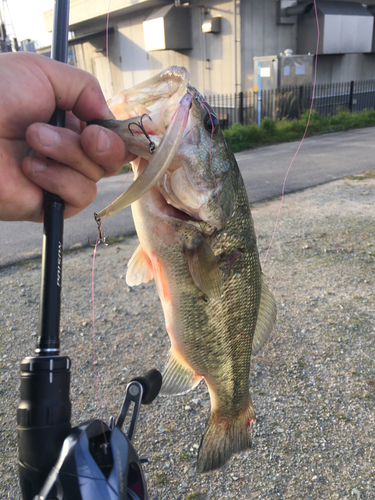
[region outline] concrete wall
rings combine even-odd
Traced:
[[[206,10],[199,7],[200,0],[195,0],[190,8],[193,46],[192,50],[183,50],[179,51],[165,50],[146,52],[144,47],[143,22],[151,10],[139,16],[120,21],[117,24],[122,62],[123,80],[125,89],[134,85],[172,65],[183,65],[189,70],[191,77],[191,82],[202,94],[214,94],[233,93],[235,81],[234,72],[234,52],[233,13],[233,2],[229,1],[207,0],[205,4]],[[221,16],[222,30],[221,34],[202,33],[201,27],[205,17]]]
[[[319,13],[320,40],[318,56],[317,77],[317,84],[323,84],[350,81],[353,80],[363,80],[375,78],[375,53],[369,53],[365,54],[361,53],[333,54],[322,54],[324,31],[330,25],[324,22],[324,16]],[[309,15],[299,21],[298,28],[298,41],[297,48],[302,51],[305,50],[311,50],[314,54],[316,50],[317,29],[314,15],[311,11]],[[367,2],[368,5],[375,4],[372,0]],[[356,36],[351,32],[348,36]]]
[[[120,16],[110,16],[110,26],[114,27],[115,33],[109,38],[110,71],[111,84],[110,86],[105,62],[97,60],[92,63],[93,58],[105,58],[105,39],[96,39],[76,47],[76,54],[79,67],[94,73],[102,84],[108,98],[112,87],[114,94],[124,88],[129,88],[154,75],[167,67],[175,64],[185,66],[190,72],[191,82],[204,95],[221,94],[232,94],[236,91],[251,91],[255,85],[254,76],[253,56],[277,55],[289,47],[297,54],[298,23],[277,25],[276,0],[205,0],[203,9],[201,0],[191,0],[190,6],[192,33],[192,50],[177,50],[145,51],[143,28],[143,21],[154,11],[155,3],[142,2],[143,10],[136,12],[132,11]],[[317,83],[324,83],[375,78],[375,54],[324,55],[319,57]],[[97,31],[105,30],[106,24],[105,20],[97,18],[86,22],[75,29],[76,38]],[[203,34],[201,28],[203,22],[207,17],[221,16],[222,30],[220,34]],[[236,8],[237,36],[234,32],[235,26],[234,10]],[[237,65],[237,87],[235,72]],[[146,5],[153,5],[145,10]]]
[[[344,82],[354,80],[362,80],[375,79],[375,53],[373,54],[357,54],[335,55],[326,55],[318,56],[317,77],[317,83],[320,84],[327,83]]]
[[[138,14],[127,15],[126,18],[110,20],[110,26],[115,27],[116,33],[110,37],[109,47],[111,63],[111,75],[114,94],[123,88],[129,88],[154,75],[171,65],[183,65],[189,70],[191,77],[191,82],[204,95],[235,93],[235,55],[233,1],[223,0],[206,0],[204,9],[200,8],[201,0],[194,0],[189,8],[191,16],[192,38],[192,50],[177,51],[167,50],[145,52],[143,29],[143,22],[154,9],[145,10]],[[94,73],[90,58],[104,57],[105,53],[95,52],[102,44],[102,39],[97,39],[76,46],[78,66],[90,72]],[[206,18],[220,16],[222,29],[221,34],[202,33],[201,25]],[[105,29],[105,22],[91,22],[83,28],[75,29],[75,36],[80,37],[88,33]],[[238,82],[240,83],[241,56],[238,44],[237,66]],[[240,10],[238,7],[237,22],[238,39],[240,36]],[[123,74],[119,78],[118,71]]]
[[[195,46],[194,53],[195,75],[199,76],[199,85],[196,86],[206,95],[235,93],[235,45],[234,22],[234,5],[233,1],[218,1],[212,0],[204,3],[207,9],[206,13],[200,12],[200,16],[196,15],[195,20],[193,20],[193,33],[195,33]],[[212,33],[201,33],[201,27],[205,18],[217,16],[221,17],[221,33],[216,34]],[[237,55],[237,65],[240,66],[240,59]],[[237,28],[239,33],[240,28],[238,19]],[[201,3],[197,0],[196,4]]]
[[[169,0],[70,0],[69,22],[73,29],[82,28],[87,25],[87,21],[95,22],[99,19],[105,23],[108,12],[112,18],[121,15],[126,15],[142,9],[152,7],[156,5],[165,4]],[[53,21],[53,8],[43,14],[46,31],[52,31]]]
[[[130,88],[152,76],[150,69],[150,59],[144,48],[144,40],[142,23],[146,16],[142,15],[137,17],[118,22],[117,25],[119,50],[121,59],[120,64],[122,75],[122,88]]]
[[[296,54],[297,40],[297,28],[296,24],[284,25],[276,25],[276,4],[275,0],[242,0],[241,5],[241,47],[242,69],[242,91],[251,91],[256,83],[254,81],[253,56],[264,56],[277,55],[287,49],[292,49]]]
[[[96,38],[88,42],[81,44],[74,45],[76,63],[77,67],[93,74],[98,80],[101,86],[104,95],[107,100],[123,88],[123,82],[121,70],[118,37],[117,32],[109,36],[109,62],[106,56],[106,37]]]

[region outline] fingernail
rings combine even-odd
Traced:
[[[52,129],[46,126],[42,125],[39,127],[38,134],[39,140],[41,145],[44,147],[52,146],[58,140],[59,136],[57,132],[56,132]]]
[[[31,158],[31,166],[30,173],[35,174],[39,174],[45,172],[47,168],[47,164],[36,157],[35,156]]]
[[[110,143],[110,140],[108,134],[102,129],[101,128],[98,134],[97,145],[97,150],[99,153],[103,153],[107,151],[109,147]]]

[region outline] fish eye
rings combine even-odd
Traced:
[[[203,123],[205,130],[211,134],[215,134],[219,129],[219,120],[215,113],[214,113],[212,109],[210,109],[209,112],[206,112],[203,121]]]

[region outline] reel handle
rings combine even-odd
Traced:
[[[147,405],[151,403],[155,399],[159,393],[162,385],[162,376],[160,372],[155,369],[151,369],[143,376],[136,377],[131,380],[133,381],[137,381],[141,384],[143,388],[143,392],[142,399],[141,403]]]

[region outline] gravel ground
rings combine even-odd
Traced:
[[[335,182],[289,195],[285,199],[277,232],[264,269],[270,289],[274,292],[278,306],[278,320],[272,338],[259,355],[251,359],[251,390],[257,418],[253,433],[253,449],[233,457],[223,469],[204,475],[196,475],[195,462],[200,438],[209,414],[209,397],[204,383],[186,397],[158,398],[151,406],[142,408],[135,441],[139,454],[151,457],[151,463],[145,466],[151,500],[178,499],[375,499],[375,369],[374,365],[375,303],[375,179],[369,175]],[[119,412],[126,382],[153,367],[162,368],[169,346],[161,309],[153,283],[129,290],[125,282],[126,265],[138,243],[134,236],[98,250],[96,263],[96,339],[101,405],[105,420]],[[0,375],[1,379],[0,440],[0,498],[20,499],[17,473],[16,409],[19,397],[19,365],[22,358],[33,353],[36,337],[40,280],[40,261],[34,260],[1,270],[0,313]],[[91,345],[91,277],[92,249],[86,248],[65,254],[63,267],[62,352],[72,358],[72,384],[73,424],[98,415],[94,384]],[[259,249],[263,258],[271,236],[280,201],[276,199],[254,205],[252,210],[258,235]]]

